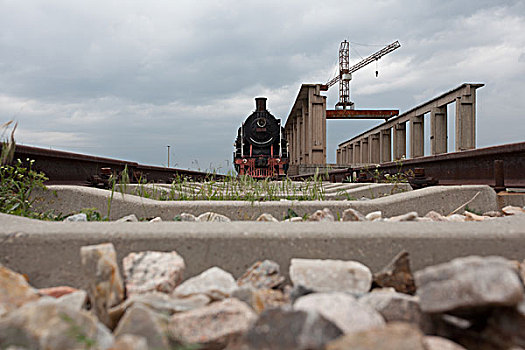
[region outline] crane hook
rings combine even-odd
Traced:
[[[376,68],[375,75],[377,79],[379,73],[378,70],[378,61],[376,58],[375,62],[376,60]]]

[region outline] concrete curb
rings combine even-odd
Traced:
[[[225,215],[234,220],[253,220],[263,213],[268,213],[279,219],[283,219],[289,209],[293,209],[300,216],[310,214],[319,209],[328,208],[335,214],[340,216],[347,208],[354,208],[365,214],[378,210],[382,211],[384,216],[393,216],[415,211],[421,216],[432,210],[446,215],[465,203],[476,197],[468,206],[473,210],[483,212],[498,209],[496,194],[489,186],[467,185],[465,186],[438,186],[393,195],[366,201],[329,200],[325,201],[280,201],[258,202],[234,201],[159,201],[125,194],[115,193],[111,202],[110,219],[114,220],[133,213],[139,217],[149,218],[159,216],[164,220],[172,220],[174,216],[184,212],[198,215],[210,211]],[[77,212],[85,208],[96,208],[104,216],[108,211],[108,201],[111,191],[75,186],[49,186],[49,190],[37,193],[35,205],[37,209],[43,211],[52,210],[58,213],[68,214]]]
[[[37,287],[46,287],[63,284],[85,288],[86,282],[81,270],[79,252],[81,246],[111,241],[115,246],[120,260],[130,252],[150,250],[168,251],[175,250],[184,257],[187,267],[185,278],[191,277],[212,266],[219,266],[231,272],[238,277],[256,260],[271,259],[279,263],[283,274],[287,276],[290,258],[328,258],[360,261],[376,272],[401,250],[410,252],[413,271],[457,257],[471,255],[499,255],[512,259],[522,260],[525,256],[525,216],[508,217],[482,222],[412,222],[390,223],[386,222],[280,223],[254,222],[208,223],[167,222],[155,223],[108,223],[96,222],[78,223],[44,222],[15,218],[0,213],[0,263],[27,275],[31,284]]]

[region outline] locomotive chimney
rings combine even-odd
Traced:
[[[257,97],[256,99],[255,97],[256,105],[256,111],[261,112],[267,111],[266,110],[266,102],[267,98],[263,97]]]

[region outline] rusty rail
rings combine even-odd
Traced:
[[[44,172],[49,179],[47,184],[64,184],[87,185],[93,184],[93,181],[103,180],[105,175],[113,173],[117,174],[123,171],[127,167],[131,182],[135,182],[141,178],[150,182],[158,182],[171,183],[175,176],[183,176],[200,181],[211,176],[222,177],[221,175],[213,175],[203,172],[188,170],[145,165],[134,162],[54,150],[21,145],[17,145],[15,152],[15,159],[20,159],[23,163],[27,163],[26,159],[35,160],[33,167],[36,170]]]
[[[346,169],[329,171],[327,180],[334,182],[340,182],[346,180],[369,182],[378,180],[378,175],[403,173],[412,175],[410,180],[415,186],[438,185],[485,184],[500,189],[508,187],[525,187],[525,142],[521,142],[490,147],[438,155],[421,157],[395,162],[390,162],[377,165],[373,164],[353,166]],[[313,176],[313,174],[303,174],[291,177],[295,180],[303,179]]]

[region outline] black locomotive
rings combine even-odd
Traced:
[[[284,129],[281,125],[281,120],[276,118],[266,110],[266,98],[260,97],[255,99],[256,103],[256,110],[249,116],[238,130],[238,134],[234,144],[235,148],[233,156],[234,164],[235,168],[239,175],[247,175],[256,178],[277,178],[285,176],[288,169],[289,160],[288,151],[288,143],[284,136]]]

